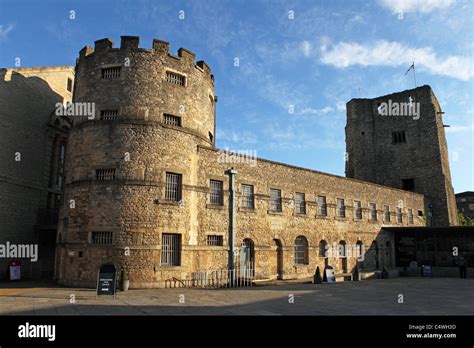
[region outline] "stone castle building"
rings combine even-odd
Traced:
[[[448,226],[457,224],[457,213],[455,196],[451,181],[448,153],[440,106],[433,92],[428,85],[411,90],[392,94],[372,99],[353,99],[347,105],[346,145],[349,156],[346,165],[346,176],[348,177],[421,193],[425,196],[425,208],[428,226]],[[413,109],[420,105],[419,115],[405,116],[380,116],[379,107],[385,102],[404,104]]]
[[[346,129],[348,159],[345,178],[338,176],[258,158],[251,158],[225,152],[215,147],[216,97],[214,93],[214,78],[208,65],[203,61],[195,62],[195,54],[181,47],[177,56],[170,54],[168,42],[154,40],[151,49],[139,48],[139,37],[123,36],[118,49],[110,39],[97,40],[93,49],[88,46],[82,49],[76,63],[73,102],[84,111],[93,105],[94,113],[54,118],[63,124],[68,133],[62,184],[61,205],[57,227],[54,277],[62,284],[74,286],[95,286],[100,265],[111,264],[129,273],[131,287],[163,287],[169,279],[186,280],[193,272],[235,268],[250,270],[256,279],[293,279],[313,276],[317,268],[333,267],[338,274],[356,270],[368,272],[395,267],[395,235],[387,228],[423,226],[428,222],[434,225],[455,224],[451,211],[449,165],[439,106],[430,88],[426,86],[399,94],[402,99],[409,93],[421,101],[421,118],[428,128],[419,140],[422,128],[404,119],[384,121],[375,117],[378,100],[355,99],[347,104],[348,123]],[[391,132],[405,132],[406,148],[392,149]],[[413,179],[415,187],[400,186],[401,179]],[[415,149],[410,161],[402,158]],[[50,180],[56,169],[43,175]],[[426,154],[430,167],[423,164]],[[363,152],[368,156],[364,167]]]

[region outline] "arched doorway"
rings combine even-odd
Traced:
[[[281,280],[282,278],[283,280],[283,249],[281,241],[278,239],[274,239],[274,241],[276,248],[276,255],[277,275],[277,279]]]
[[[246,276],[255,274],[254,273],[254,244],[252,240],[248,238],[247,238],[242,241],[240,260],[241,276]]]

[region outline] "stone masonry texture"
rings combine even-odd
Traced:
[[[58,223],[55,278],[62,284],[73,286],[95,286],[100,265],[111,263],[129,273],[131,288],[163,287],[168,279],[186,279],[193,272],[227,268],[229,248],[229,178],[225,172],[232,167],[236,170],[235,245],[240,250],[244,240],[252,242],[255,277],[259,279],[292,279],[312,276],[316,269],[331,265],[338,272],[354,270],[356,266],[366,270],[394,267],[394,243],[392,235],[381,230],[382,226],[423,226],[426,210],[425,196],[421,193],[402,190],[390,181],[380,183],[371,171],[363,179],[372,183],[333,175],[256,158],[256,165],[222,159],[223,152],[214,147],[215,113],[214,77],[204,61],[195,62],[195,54],[185,49],[180,49],[177,56],[170,55],[167,42],[154,39],[152,49],[140,49],[138,37],[124,36],[118,49],[109,38],[96,41],[94,49],[88,46],[81,50],[76,68],[74,102],[96,103],[95,119],[75,118],[68,139],[65,174],[65,190]],[[358,263],[355,257],[326,257],[319,251],[324,242],[330,245],[344,242],[347,246],[362,243],[366,252],[364,260]],[[164,233],[180,234],[180,263],[174,266],[162,265],[162,237]],[[181,201],[172,202],[165,199],[167,171],[182,175]],[[223,181],[223,206],[210,205],[210,180]],[[295,239],[302,235],[307,241],[307,260],[302,264],[295,262]],[[254,185],[254,208],[244,208],[242,204],[242,184]],[[282,212],[271,212],[270,189],[281,189]],[[93,244],[92,232],[112,232],[112,243],[108,245]],[[444,185],[449,183],[449,167],[442,167],[431,178]],[[306,210],[304,214],[295,213],[295,196],[297,192],[305,194]],[[317,215],[317,196],[325,196],[327,201],[327,216]],[[97,181],[98,172],[104,169],[115,170],[113,180]],[[222,235],[223,245],[210,247],[207,242],[207,235]],[[336,213],[336,198],[344,199],[345,217],[339,218]],[[113,79],[103,78],[104,70],[120,68],[120,76]],[[362,219],[356,219],[353,208],[355,199],[361,202]],[[183,77],[183,85],[166,81],[169,73]],[[165,114],[180,117],[180,125],[170,125],[165,120]],[[435,208],[434,198],[447,201],[449,197],[440,190],[430,198]],[[101,111],[116,110],[116,117],[101,119]],[[389,206],[391,218],[388,222],[383,214],[384,204]],[[372,219],[369,209],[371,203],[376,205],[376,219]],[[368,155],[368,168],[375,167],[375,157]],[[402,208],[402,221],[397,223],[396,207]],[[409,208],[414,213],[413,223],[408,218]],[[347,142],[357,142],[350,134]]]
[[[398,188],[402,188],[402,179],[414,179],[414,191],[425,195],[428,226],[438,227],[457,225],[457,212],[455,198],[451,180],[448,151],[442,119],[442,112],[438,102],[432,90],[428,85],[372,99],[353,99],[347,103],[346,148],[348,159],[346,163],[346,176],[348,177]],[[420,118],[404,116],[383,116],[378,113],[378,108],[383,102],[408,103],[410,99],[415,106],[418,102],[420,106]],[[406,132],[406,142],[394,144],[392,140],[392,132]]]

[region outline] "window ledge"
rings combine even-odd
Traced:
[[[283,215],[283,212],[281,211],[277,211],[269,210],[268,209],[267,214],[272,215]]]
[[[315,217],[315,218],[320,219],[327,219],[325,220],[329,219],[328,215],[318,215],[318,213]]]
[[[348,221],[348,218],[346,217],[340,217],[336,216],[335,219],[335,220]]]
[[[226,208],[224,207],[226,206],[222,205],[206,204],[206,208],[208,209],[223,210]]]
[[[238,211],[241,212],[256,213],[256,212],[255,208],[250,208],[240,207],[239,206]]]
[[[353,217],[353,221],[356,222],[362,222],[363,220],[364,219],[354,218]]]
[[[298,217],[302,217],[306,218],[308,217],[307,213],[299,213],[295,212],[294,211],[293,216]]]
[[[180,205],[179,201],[160,200],[159,199],[155,200],[155,202],[156,204],[165,205],[179,206]]]
[[[160,265],[159,270],[163,271],[163,270],[167,271],[180,270],[182,269],[182,266],[174,266]]]

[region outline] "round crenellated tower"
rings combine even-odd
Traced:
[[[76,63],[76,75],[73,100],[76,106],[84,102],[84,111],[94,109],[95,115],[75,116],[69,137],[66,157],[64,202],[60,214],[56,268],[56,277],[60,283],[75,286],[94,286],[97,279],[97,272],[102,264],[114,264],[119,272],[123,270],[129,273],[132,287],[158,287],[163,278],[174,275],[162,273],[162,241],[175,231],[187,231],[179,236],[181,245],[192,246],[197,244],[197,222],[193,207],[197,199],[196,192],[182,188],[197,186],[197,149],[199,145],[214,146],[215,114],[214,80],[209,67],[204,61],[195,62],[195,54],[183,48],[179,48],[177,56],[169,54],[169,43],[154,39],[152,49],[139,48],[139,37],[121,36],[121,48],[115,48],[111,39],[96,40],[94,49],[88,46],[82,49]],[[179,192],[174,192],[166,183],[178,182]],[[184,263],[188,259],[180,255]],[[188,265],[182,264],[181,271]]]

